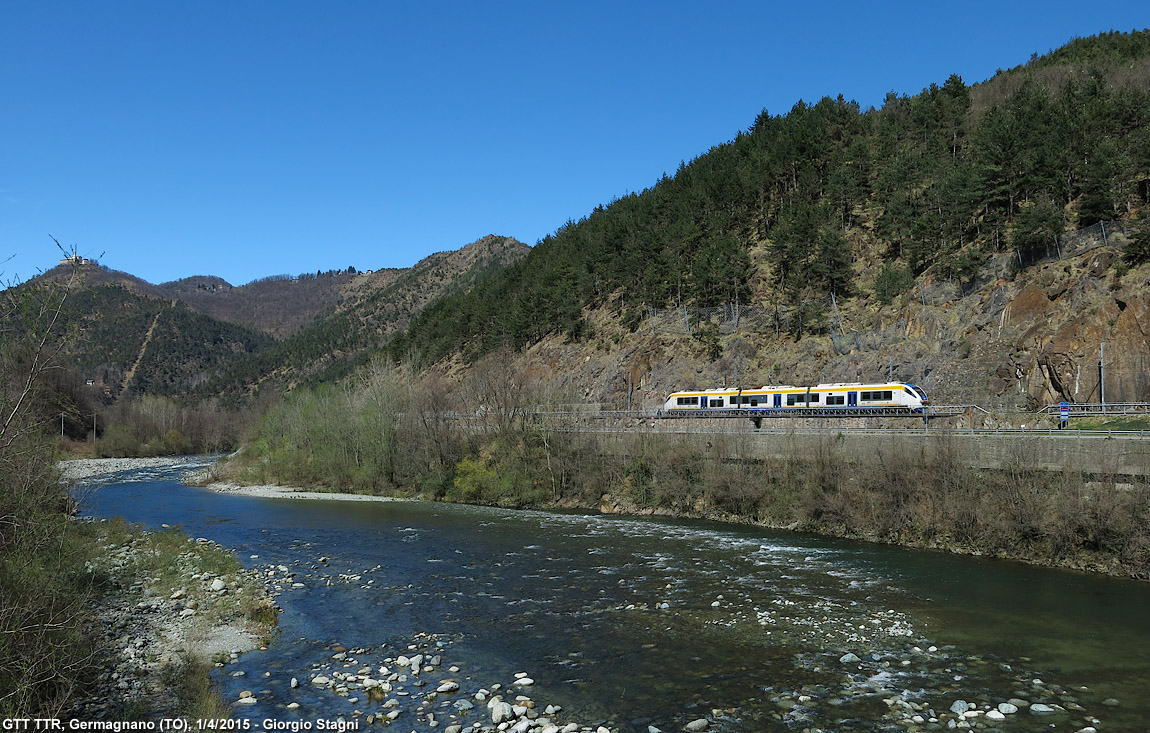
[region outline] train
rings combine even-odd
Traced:
[[[782,414],[859,416],[864,415],[924,415],[928,407],[927,393],[916,385],[892,381],[876,383],[826,383],[813,386],[795,386],[791,385],[709,389],[671,393],[666,399],[661,412],[666,415],[693,415],[745,413],[749,416],[777,413]]]

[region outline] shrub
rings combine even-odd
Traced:
[[[914,278],[910,270],[892,263],[885,263],[876,278],[875,285],[875,291],[877,299],[884,305],[888,304],[898,295],[910,288],[914,283]]]

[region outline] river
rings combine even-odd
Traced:
[[[263,569],[282,609],[279,633],[266,651],[246,653],[217,672],[225,700],[251,689],[259,702],[236,707],[235,717],[260,722],[343,718],[361,725],[392,709],[401,713],[392,728],[422,732],[492,720],[474,691],[500,683],[507,695],[517,673],[527,672],[534,685],[513,688],[563,710],[555,717],[623,731],[678,730],[700,718],[719,731],[944,730],[955,723],[1005,731],[1067,730],[1144,731],[1150,728],[1150,584],[997,561],[714,523],[501,509],[419,502],[299,501],[222,494],[179,484],[181,472],[204,465],[194,460],[178,466],[132,470],[79,487],[82,515],[119,516],[152,528],[169,523],[233,549],[246,567]],[[392,674],[392,692],[378,697],[359,687],[311,684],[312,677],[358,673],[381,678],[380,667]],[[420,653],[442,664],[421,676],[395,664],[397,657]],[[446,677],[459,683],[460,691],[427,696]],[[958,700],[973,707],[966,721],[951,709]]]

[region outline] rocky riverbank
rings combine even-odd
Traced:
[[[173,530],[150,533],[112,521],[91,522],[103,536],[102,555],[88,563],[86,569],[106,590],[92,605],[93,631],[100,642],[103,669],[96,687],[73,707],[71,716],[87,720],[172,717],[190,714],[211,701],[191,699],[188,690],[209,688],[206,680],[188,680],[188,675],[204,675],[214,660],[259,648],[274,629],[275,611],[258,577],[243,571],[229,551],[204,538],[190,539]]]
[[[192,462],[203,462],[199,457],[170,456],[166,457],[77,459],[60,461],[57,465],[63,479],[68,482],[95,479],[125,471],[161,467],[176,466]]]
[[[96,684],[68,713],[75,718],[90,720],[152,719],[210,712],[219,705],[211,696],[208,673],[213,663],[260,647],[274,631],[277,612],[258,575],[244,570],[232,553],[207,538],[190,538],[167,525],[152,533],[116,520],[78,520],[77,528],[90,537],[97,553],[83,567],[89,581],[101,590],[90,604],[90,635],[95,636],[102,669]],[[63,479],[84,492],[83,482],[97,486],[102,479],[124,471],[180,465],[197,459],[177,458],[134,458],[130,459],[86,459],[60,462],[59,467]]]

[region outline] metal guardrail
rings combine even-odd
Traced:
[[[565,421],[573,428],[602,420],[633,421],[672,423],[692,423],[706,419],[744,419],[769,418],[768,423],[783,423],[779,418],[840,418],[893,417],[940,418],[975,413],[990,415],[991,411],[976,404],[929,405],[926,414],[904,410],[816,408],[773,409],[769,411],[753,411],[745,408],[669,411],[658,409],[622,410],[586,409],[581,405],[562,405],[557,409],[528,408],[518,412],[519,416],[537,424],[546,422],[553,429],[563,430]],[[1143,436],[1150,432],[1134,430],[1066,430],[1052,426],[1041,428],[956,428],[948,426],[939,431],[965,435],[992,434],[1060,435]],[[1150,402],[1122,402],[1101,404],[1069,404],[1069,415],[1073,417],[1094,416],[1150,415]],[[763,427],[761,423],[755,428],[755,432],[800,432],[804,430],[831,431],[849,430],[853,434],[887,434],[905,429],[899,428],[870,428],[853,426],[841,428]],[[491,413],[446,413],[462,423],[490,419]],[[1058,418],[1062,405],[1051,404],[1031,413],[1012,413]],[[917,427],[906,431],[920,433],[923,429]],[[712,430],[722,432],[729,430],[725,427]]]
[[[901,427],[802,427],[805,421],[770,420],[752,427],[749,414],[719,415],[697,412],[691,415],[697,419],[659,419],[656,410],[604,410],[597,412],[535,409],[522,411],[521,416],[537,428],[561,432],[618,433],[646,430],[662,433],[753,435],[757,434],[830,435],[846,434],[868,436],[952,436],[967,437],[990,436],[1045,437],[1067,439],[1150,438],[1150,430],[1063,429],[1050,425],[1044,427],[1018,428],[1003,427],[979,428],[945,426],[938,429],[926,422],[908,423]],[[473,429],[487,429],[482,422],[490,418],[491,414],[451,413],[461,426]],[[991,414],[978,405],[952,405],[931,407],[931,417],[939,417],[935,410],[945,407],[957,410],[956,415],[970,410]],[[726,420],[704,421],[708,417],[738,417],[747,421]],[[828,414],[814,417],[833,417]]]
[[[1150,402],[1117,402],[1115,403],[1068,403],[1067,408],[1070,416],[1101,416],[1134,414],[1139,415],[1150,414]],[[1062,408],[1061,404],[1049,404],[1038,410],[1038,414],[1045,414],[1057,416]]]
[[[676,434],[757,435],[806,435],[897,436],[930,438],[947,437],[968,437],[1013,436],[1021,438],[1094,439],[1136,438],[1144,439],[1150,436],[1150,431],[1112,430],[1085,430],[1046,428],[978,428],[941,429],[924,427],[910,428],[817,428],[771,427],[751,428],[733,425],[725,426],[710,426],[692,425],[688,427],[689,421],[675,421],[668,423],[659,422],[652,428],[655,432]],[[635,427],[603,426],[581,426],[569,425],[550,428],[559,432],[610,433],[630,433],[635,431]]]

